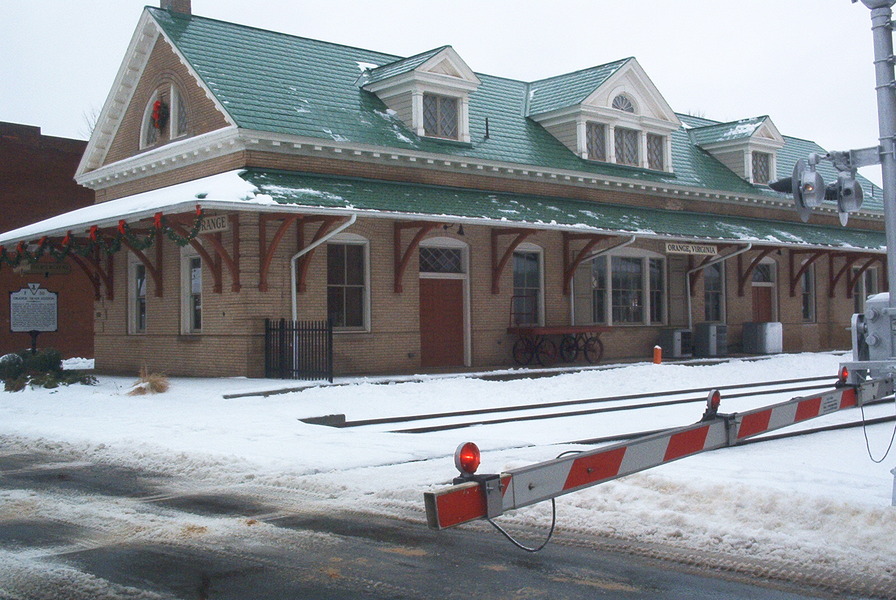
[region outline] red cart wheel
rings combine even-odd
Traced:
[[[514,361],[520,366],[526,366],[531,362],[535,354],[535,347],[532,341],[528,338],[519,338],[515,343],[512,350]]]
[[[592,364],[596,364],[601,360],[604,350],[601,340],[597,337],[591,337],[585,342],[584,351],[585,357],[588,362]]]
[[[547,368],[556,362],[558,354],[556,345],[551,340],[544,338],[536,346],[535,356],[538,363]]]
[[[575,337],[570,335],[563,335],[560,341],[559,348],[559,354],[561,359],[565,362],[573,362],[577,359],[579,351],[578,343]]]

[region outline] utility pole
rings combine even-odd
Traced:
[[[892,6],[896,4],[896,0],[861,0],[871,12],[879,126],[879,157],[882,170],[882,185],[887,247],[887,280],[890,293],[889,300],[890,342],[889,358],[896,358],[896,76],[894,70],[893,37]]]

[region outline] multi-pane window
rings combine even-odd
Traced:
[[[519,251],[513,253],[513,319],[515,323],[536,324],[540,322],[541,286],[541,264],[539,252]]]
[[[611,261],[612,265],[612,275],[611,279],[612,291],[611,295],[612,309],[612,319],[614,323],[632,323],[643,322],[644,295],[643,276],[643,264],[639,258],[613,257]]]
[[[723,274],[723,265],[720,263],[709,266],[703,269],[704,285],[704,319],[708,322],[721,322],[724,320],[723,303],[724,297]]]
[[[132,313],[131,318],[131,328],[133,333],[146,333],[147,320],[146,269],[145,265],[138,263],[132,263],[130,289]]]
[[[364,328],[366,324],[365,320],[367,295],[365,256],[365,248],[364,244],[338,243],[329,243],[327,247],[327,313],[336,328]]]
[[[575,324],[607,323],[616,324],[661,324],[665,322],[666,302],[665,259],[639,256],[599,256],[579,266],[574,276],[575,294]]]
[[[450,97],[427,94],[423,94],[423,121],[425,135],[453,139],[458,139],[459,127],[458,115],[459,115],[458,99]]]
[[[647,133],[647,148],[648,168],[656,170],[664,170],[664,159],[665,141],[664,136]]]
[[[752,179],[753,183],[762,184],[767,184],[771,179],[771,155],[767,153],[754,151],[752,154]]]
[[[803,322],[815,322],[816,318],[815,307],[815,284],[814,265],[812,265],[801,275],[801,290],[802,318]]]
[[[196,333],[202,331],[202,267],[200,257],[189,257],[184,260],[185,271],[184,276],[184,289],[185,293],[184,302],[184,306],[186,313],[185,326],[187,333]]]
[[[586,128],[586,133],[587,155],[590,160],[607,161],[606,146],[606,126],[600,123],[588,122]]]
[[[620,127],[616,127],[614,131],[615,139],[616,162],[622,164],[636,166],[640,166],[639,151],[639,141],[640,135],[638,131]]]
[[[157,106],[157,102],[162,102],[157,92],[151,98],[146,108],[143,123],[143,128],[141,140],[141,148],[153,145],[159,141],[161,132],[158,126],[158,117],[154,118],[154,113],[158,116],[158,112],[161,108],[161,104]]]
[[[427,247],[420,247],[420,273],[449,273],[458,274],[464,272],[463,263],[463,254],[461,249],[455,248]]]

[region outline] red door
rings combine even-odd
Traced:
[[[464,365],[464,324],[463,301],[463,281],[458,279],[420,279],[420,326],[421,348],[421,367],[444,367]]]
[[[753,322],[769,322],[773,321],[773,316],[772,293],[774,288],[767,286],[752,286]]]

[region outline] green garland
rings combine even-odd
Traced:
[[[82,257],[86,257],[98,249],[110,255],[119,252],[124,244],[138,251],[142,251],[151,247],[159,234],[163,234],[180,247],[184,247],[199,235],[204,217],[201,207],[197,205],[193,223],[186,236],[179,235],[173,226],[168,224],[166,217],[161,213],[156,213],[153,220],[153,226],[148,233],[142,236],[134,232],[124,220],[120,220],[115,234],[110,235],[100,233],[97,225],[91,227],[84,242],[72,240],[71,232],[67,233],[58,246],[50,242],[47,237],[43,237],[38,241],[37,248],[30,252],[22,241],[17,244],[14,254],[9,253],[4,246],[0,246],[0,265],[5,264],[15,268],[23,262],[34,263],[48,253],[59,263],[73,252]]]

